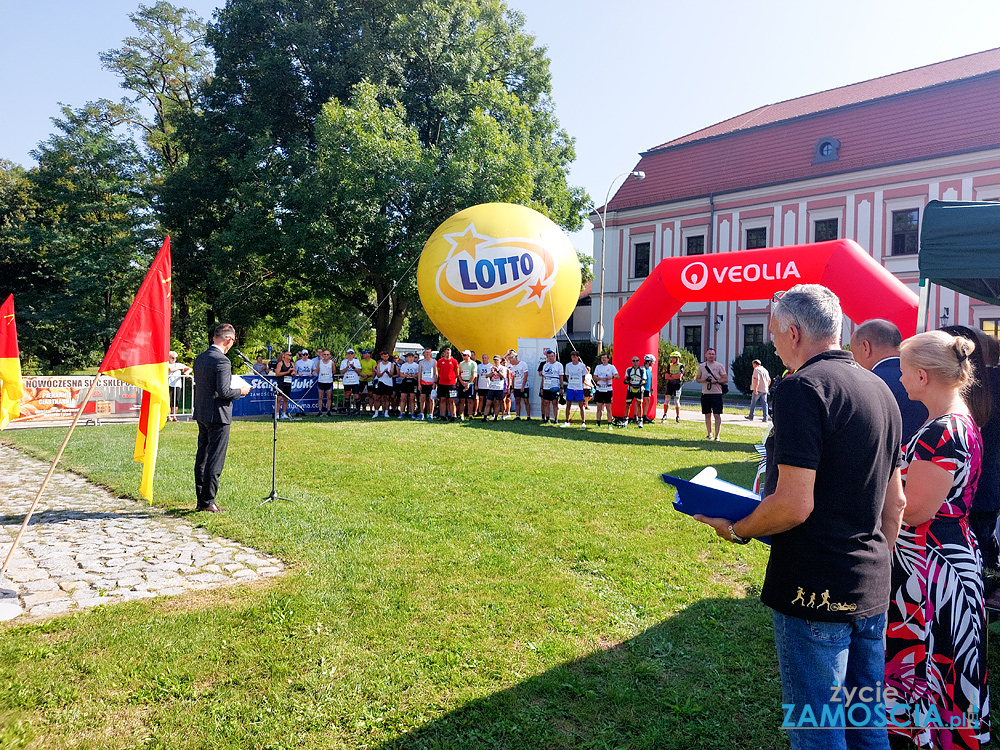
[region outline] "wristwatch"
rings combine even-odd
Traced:
[[[752,539],[741,537],[735,533],[733,526],[734,524],[730,522],[728,529],[730,536],[730,541],[736,544],[744,545],[749,543]]]

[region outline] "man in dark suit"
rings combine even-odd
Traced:
[[[871,319],[861,324],[851,336],[851,350],[856,362],[863,367],[871,371],[886,383],[892,392],[901,413],[903,432],[903,445],[906,445],[917,431],[928,419],[928,413],[926,407],[918,401],[911,401],[900,381],[901,374],[899,352],[902,337],[896,325],[884,319]]]
[[[223,469],[227,452],[232,414],[232,401],[250,391],[249,385],[237,390],[231,387],[232,367],[226,354],[235,343],[235,330],[231,324],[221,324],[213,331],[213,344],[195,359],[193,366],[195,386],[194,416],[199,428],[198,446],[195,465],[195,480],[198,511],[218,512],[222,510],[215,502],[219,479]]]

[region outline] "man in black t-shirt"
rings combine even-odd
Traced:
[[[898,533],[905,502],[899,470],[901,423],[892,393],[878,377],[858,366],[849,352],[840,349],[842,315],[838,298],[820,285],[798,285],[775,299],[770,323],[777,353],[790,371],[775,391],[774,428],[768,440],[768,472],[764,499],[753,513],[742,519],[695,517],[713,526],[720,537],[740,544],[759,536],[772,535],[772,547],[760,599],[773,610],[774,633],[782,679],[782,702],[792,747],[888,748],[884,702],[880,688],[884,675],[883,636],[890,589],[890,551]]]

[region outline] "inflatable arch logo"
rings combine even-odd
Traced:
[[[799,283],[817,283],[826,286],[839,296],[843,313],[857,324],[875,316],[895,322],[905,338],[915,333],[918,304],[917,296],[852,240],[837,240],[812,244],[707,255],[694,262],[686,257],[668,258],[662,261],[625,303],[614,318],[614,350],[616,362],[626,362],[633,356],[657,351],[660,330],[688,302],[764,300]],[[619,380],[614,382],[612,413],[619,418],[625,415],[625,387]],[[649,417],[655,416],[656,384],[654,379]]]
[[[511,204],[493,203],[478,205],[455,214],[439,226],[424,245],[417,271],[417,287],[423,307],[434,324],[456,346],[492,355],[516,346],[518,337],[552,338],[572,313],[578,301],[581,285],[580,265],[575,251],[565,233],[547,217],[527,207]]]

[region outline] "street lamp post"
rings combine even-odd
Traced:
[[[606,221],[607,210],[611,191],[617,181],[623,177],[633,177],[640,181],[645,179],[645,172],[636,170],[619,174],[614,178],[609,186],[603,208],[603,216],[600,211],[596,212],[601,222],[602,230],[601,257],[601,270],[599,304],[599,318],[597,326],[597,335],[599,343],[598,356],[603,350],[603,344],[604,328],[603,323],[605,280]]]

